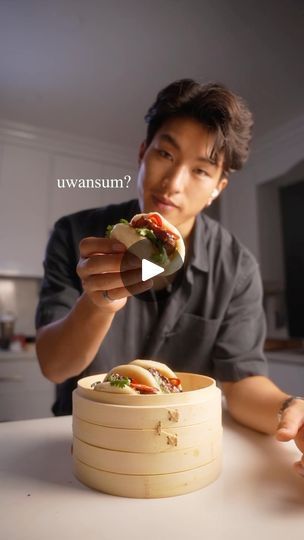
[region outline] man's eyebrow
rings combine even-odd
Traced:
[[[180,150],[180,147],[175,139],[168,133],[164,133],[160,134],[160,139],[166,141],[170,143],[178,150]]]
[[[200,161],[205,162],[213,166],[217,166],[218,162],[216,158],[214,158],[206,156],[207,157],[198,157],[197,159]]]
[[[180,150],[180,147],[174,137],[168,133],[164,133],[160,134],[160,139],[164,141],[168,142],[178,150]],[[212,165],[215,166],[217,165],[217,159],[215,158],[210,157],[206,156],[202,156],[197,158],[198,161],[204,162]]]

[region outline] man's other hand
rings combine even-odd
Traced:
[[[296,445],[302,453],[302,459],[294,464],[295,469],[300,475],[304,477],[304,399],[295,399],[286,409],[283,413],[281,418],[275,435],[277,440],[284,442],[294,439]]]

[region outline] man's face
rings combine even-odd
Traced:
[[[222,165],[222,156],[217,164],[209,159],[214,138],[198,121],[190,118],[174,118],[165,122],[157,132],[149,146],[142,145],[139,156],[140,160],[138,179],[139,204],[142,212],[150,212],[157,211],[180,230],[184,237],[188,235],[193,225],[196,214],[212,202],[212,194],[216,188],[220,192],[227,184],[227,179],[222,177],[223,170]]]

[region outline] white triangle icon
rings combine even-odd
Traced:
[[[145,281],[163,272],[164,272],[164,268],[157,265],[146,259],[142,259],[142,281]]]

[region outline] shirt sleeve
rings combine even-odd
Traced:
[[[62,318],[68,313],[81,293],[81,286],[80,281],[76,273],[76,268],[78,257],[75,249],[69,222],[66,218],[62,218],[55,223],[54,229],[49,239],[43,264],[44,268],[44,276],[40,292],[39,301],[36,312],[36,317],[35,321],[37,329],[45,325]]]
[[[240,272],[228,307],[218,334],[214,350],[213,360],[215,377],[221,381],[237,381],[249,376],[258,375],[268,376],[267,361],[263,351],[266,334],[266,326],[263,308],[263,292],[259,268],[256,262],[249,253],[244,253],[242,259]]]

